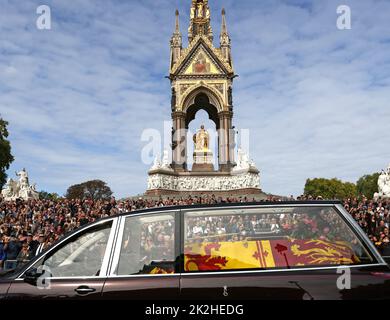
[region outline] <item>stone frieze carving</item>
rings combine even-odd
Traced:
[[[260,179],[259,174],[248,172],[239,175],[235,175],[218,177],[178,176],[162,174],[163,173],[150,174],[148,181],[148,190],[167,190],[180,192],[201,191],[231,191],[243,189],[260,189]]]

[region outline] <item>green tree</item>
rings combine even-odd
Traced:
[[[380,173],[375,173],[371,175],[365,175],[358,180],[357,183],[357,191],[359,195],[363,195],[369,198],[373,197],[374,193],[378,193],[378,179],[380,175]]]
[[[61,197],[56,193],[51,193],[44,191],[40,191],[39,194],[39,199],[44,200],[57,200]]]
[[[317,197],[321,196],[325,199],[339,199],[341,200],[345,198],[354,197],[357,195],[356,184],[348,182],[344,182],[335,178],[333,179],[316,178],[314,179],[307,179],[304,191],[306,195],[309,195],[313,197]]]
[[[7,139],[9,134],[7,128],[8,124],[9,123],[4,120],[0,118],[0,189],[5,184],[7,177],[6,172],[9,168],[10,164],[13,162],[14,158],[11,153],[11,147],[10,143]]]
[[[66,194],[66,198],[71,199],[93,199],[91,200],[109,199],[113,193],[109,187],[106,183],[100,180],[94,180],[79,184],[69,187]]]

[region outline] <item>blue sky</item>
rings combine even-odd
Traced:
[[[118,198],[145,192],[148,165],[141,163],[142,131],[151,127],[162,130],[164,121],[170,121],[170,84],[166,79],[169,63],[169,41],[174,25],[174,10],[179,7],[182,32],[185,38],[189,17],[190,0],[128,1],[87,0],[23,1],[0,0],[0,115],[10,123],[9,130],[15,161],[8,172],[12,177],[15,170],[26,167],[40,189],[64,194],[69,185],[97,178],[107,181]],[[306,178],[318,177],[337,178],[354,182],[362,175],[378,171],[390,163],[390,0],[242,0],[210,0],[216,46],[220,29],[222,6],[227,10],[228,27],[232,40],[235,72],[240,75],[234,85],[235,124],[238,129],[251,129],[251,155],[261,171],[261,181],[263,191],[286,195],[302,193]],[[341,31],[336,28],[336,8],[343,3],[352,8],[352,30]],[[52,29],[43,31],[36,29],[36,8],[42,4],[50,5],[52,12]]]

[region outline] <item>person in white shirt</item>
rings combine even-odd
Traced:
[[[278,223],[277,223],[276,219],[272,219],[271,228],[271,232],[275,233],[279,233],[280,232],[280,228]]]
[[[226,230],[223,226],[221,221],[219,221],[216,228],[216,231],[218,235],[225,234],[226,234]]]
[[[198,221],[197,224],[194,226],[192,231],[193,235],[202,235],[203,233],[203,229],[200,225]]]
[[[37,256],[44,251],[45,247],[45,239],[43,234],[40,234],[39,237],[38,242],[39,240],[39,245],[38,245],[36,250],[35,252],[35,256]]]

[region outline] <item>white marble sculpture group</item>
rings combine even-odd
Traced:
[[[238,149],[237,162],[237,163],[235,167],[233,169],[233,174],[238,174],[247,172],[252,168],[256,169],[256,166],[253,160],[250,160],[249,155],[240,148]]]
[[[148,186],[148,190],[168,190],[180,192],[201,191],[231,191],[243,189],[260,189],[260,176],[256,173],[257,169],[254,163],[244,151],[239,148],[237,158],[237,164],[232,171],[232,175],[228,176],[178,176],[171,174],[173,173],[170,164],[168,151],[164,151],[164,156],[162,160],[158,157],[156,158],[152,167],[149,173]]]
[[[16,173],[20,180],[16,181],[10,178],[5,185],[1,193],[4,200],[11,201],[17,199],[22,199],[26,200],[33,199],[39,199],[39,194],[36,189],[36,184],[29,185],[28,172],[24,169]]]
[[[162,170],[166,171],[173,172],[173,169],[172,169],[170,164],[169,155],[168,151],[165,150],[163,155],[163,159],[161,160],[159,156],[156,157],[153,164],[152,169],[151,167],[150,171]]]
[[[374,198],[375,200],[382,199],[390,199],[390,163],[388,167],[386,170],[382,170],[382,172],[378,180],[378,193],[374,193]]]

